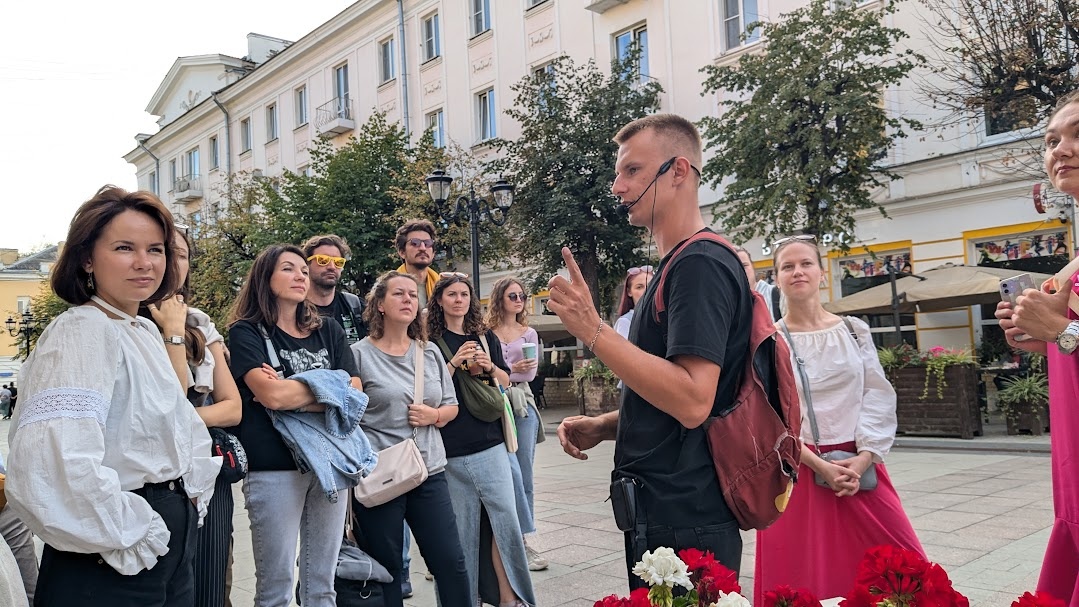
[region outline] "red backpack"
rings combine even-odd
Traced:
[[[751,289],[752,315],[748,353],[743,374],[731,406],[705,421],[707,439],[716,474],[726,502],[743,530],[768,528],[785,509],[798,474],[801,450],[800,430],[801,422],[800,404],[788,346],[778,335],[770,312],[761,294]],[[735,254],[733,247],[719,235],[703,230],[689,238],[676,249],[660,274],[654,304],[656,322],[666,309],[663,297],[667,271],[686,247],[696,241],[707,240],[720,244]]]

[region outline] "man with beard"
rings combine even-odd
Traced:
[[[338,289],[343,268],[351,254],[349,247],[342,237],[333,234],[312,236],[302,246],[309,268],[310,287],[307,299],[316,306],[323,317],[335,319],[344,329],[350,345],[359,341],[367,335],[367,329],[362,317],[364,304],[361,298],[351,293]]]
[[[439,278],[439,274],[429,266],[434,262],[436,238],[435,227],[430,221],[422,219],[414,219],[408,221],[397,230],[396,234],[395,243],[398,254],[404,262],[396,271],[409,274],[415,277],[420,287],[418,292],[421,305],[421,309],[425,308]]]

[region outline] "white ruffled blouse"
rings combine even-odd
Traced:
[[[801,437],[808,444],[814,443],[802,381],[797,369],[795,354],[803,359],[810,384],[813,407],[818,425],[821,445],[834,445],[853,441],[859,450],[873,453],[875,461],[882,462],[892,446],[897,428],[896,407],[896,393],[884,374],[867,324],[856,318],[849,318],[858,337],[857,343],[842,320],[831,328],[808,332],[790,332],[793,341],[792,358],[802,409]]]
[[[205,426],[181,390],[158,329],[148,319],[111,319],[95,306],[82,305],[62,313],[46,328],[20,373],[21,399],[9,432],[10,449],[5,490],[11,508],[45,542],[61,551],[98,554],[119,573],[131,576],[154,565],[168,550],[169,531],[162,519],[141,496],[130,492],[145,485],[182,478],[188,496],[196,498],[200,519],[204,516],[221,466],[220,457],[210,457],[212,443]]]

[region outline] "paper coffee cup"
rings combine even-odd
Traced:
[[[533,343],[524,343],[522,346],[523,355],[525,359],[537,359],[537,345]]]

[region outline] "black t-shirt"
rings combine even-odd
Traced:
[[[480,452],[501,443],[504,439],[501,421],[484,422],[472,416],[467,407],[459,401],[462,397],[459,373],[469,373],[458,368],[452,376],[459,403],[458,415],[441,430],[447,457],[457,457]],[[462,335],[446,330],[442,336],[452,357],[465,342],[480,340],[475,334]],[[501,343],[491,330],[485,334],[488,339],[491,362],[508,373],[508,367],[503,359]],[[488,374],[484,373],[475,377],[495,385],[493,378]]]
[[[367,336],[367,328],[361,316],[354,314],[343,292],[337,291],[331,304],[327,306],[316,306],[321,316],[333,319],[339,323],[345,332],[349,345],[356,343]]]
[[[669,360],[678,355],[694,355],[719,364],[721,372],[712,412],[726,406],[732,401],[744,368],[752,319],[750,292],[740,260],[731,252],[714,242],[700,241],[689,245],[678,257],[668,273],[664,299],[668,308],[657,324],[654,316],[655,298],[659,274],[671,260],[669,255],[660,262],[656,275],[638,304],[629,333],[629,340],[645,351]],[[723,499],[709,451],[704,427],[687,430],[673,417],[655,407],[627,387],[623,393],[616,440],[614,477],[631,476],[643,480],[645,509],[649,523],[683,528],[732,521],[733,515]]]
[[[290,451],[273,425],[265,407],[254,400],[254,396],[244,379],[245,373],[270,363],[265,340],[255,324],[241,320],[230,326],[228,343],[231,354],[231,369],[242,398],[242,421],[235,431],[246,452],[250,470],[296,470],[297,466]],[[343,329],[334,321],[324,321],[321,327],[306,338],[298,339],[284,332],[276,326],[270,328],[270,337],[286,377],[312,369],[325,368],[345,370],[352,378],[359,375],[355,360],[350,351]]]

